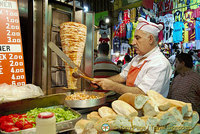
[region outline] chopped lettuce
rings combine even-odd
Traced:
[[[37,117],[39,113],[44,112],[52,112],[54,113],[56,118],[56,122],[61,122],[66,120],[70,120],[78,118],[79,116],[78,114],[74,113],[70,110],[65,110],[62,108],[35,108],[35,109],[28,111],[26,114],[28,118],[27,120],[29,121],[36,122],[36,117]]]

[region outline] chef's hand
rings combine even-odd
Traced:
[[[115,83],[113,81],[105,78],[93,78],[95,79],[91,82],[94,84],[95,84],[99,85],[103,90],[112,90],[112,85]]]
[[[94,83],[91,81],[90,84],[90,86],[94,88],[95,89],[101,88],[100,87],[98,84]]]

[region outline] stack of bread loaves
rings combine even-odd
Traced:
[[[147,96],[139,94],[126,93],[120,96],[118,100],[112,102],[112,108],[104,106],[98,109],[98,112],[92,112],[87,115],[87,119],[83,119],[78,121],[75,126],[75,129],[78,134],[96,134],[109,133],[109,131],[119,131],[124,133],[133,132],[138,132],[146,134],[161,134],[176,133],[181,134],[185,133],[190,134],[198,134],[200,131],[200,125],[196,123],[199,121],[199,117],[198,113],[192,110],[191,104],[165,98],[157,92],[151,90],[147,92]]]
[[[84,50],[86,38],[87,31],[87,27],[84,25],[79,23],[73,22],[65,22],[60,25],[60,34],[62,49],[65,54],[69,57],[70,57],[73,62],[78,66],[80,66]],[[77,81],[78,80],[72,77],[72,73],[76,71],[75,69],[72,69],[66,62],[65,66],[67,81],[69,90],[70,89],[77,89],[76,85]]]

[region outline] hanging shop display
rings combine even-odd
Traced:
[[[200,0],[186,0],[188,1],[180,0],[177,1],[173,0],[161,0],[163,1],[154,2],[152,8],[146,6],[147,2],[143,1],[143,6],[134,8],[126,9],[123,11],[119,11],[118,16],[118,21],[115,25],[113,31],[114,29],[113,42],[113,52],[118,53],[122,55],[127,54],[133,54],[130,56],[134,56],[134,50],[129,46],[125,53],[123,47],[121,50],[122,44],[126,43],[130,45],[134,39],[134,35],[135,29],[137,25],[137,17],[143,17],[148,21],[163,24],[164,28],[158,35],[158,43],[160,47],[162,52],[168,57],[178,50],[185,52],[194,50],[196,55],[200,49]],[[199,59],[193,59],[196,61]]]

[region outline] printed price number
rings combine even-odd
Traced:
[[[25,76],[23,75],[18,75],[12,74],[11,79],[14,80],[18,80],[25,79]]]
[[[23,66],[23,62],[14,61],[10,60],[12,61],[8,61],[10,62],[10,66],[12,67],[17,66]]]
[[[24,69],[23,68],[19,69],[14,69],[14,67],[11,68],[11,73],[23,73],[24,71]]]
[[[16,12],[9,12],[7,9],[6,11],[6,15],[13,16],[18,16],[18,13]]]
[[[20,27],[19,26],[11,25],[8,23],[6,23],[6,29],[14,29],[12,30],[16,29],[20,29]]]
[[[0,65],[0,75],[3,74],[3,67],[2,69]]]
[[[14,39],[10,37],[7,37],[8,41],[8,43],[21,43],[21,39]]]
[[[25,82],[20,82],[12,81],[12,85],[22,86],[25,85]]]
[[[20,32],[11,32],[10,30],[6,30],[7,32],[7,36],[20,36]]]
[[[7,22],[14,23],[19,23],[19,19],[12,19],[11,17],[11,19],[8,17],[6,17]]]
[[[9,59],[13,60],[22,59],[23,59],[22,55],[17,55],[9,54]]]

